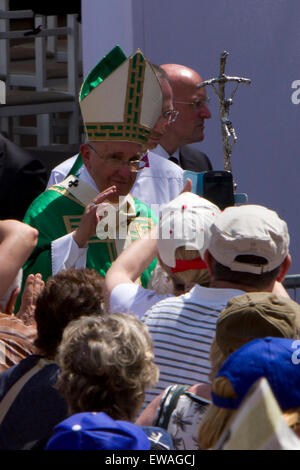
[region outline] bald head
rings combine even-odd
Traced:
[[[171,83],[173,94],[173,98],[174,108],[178,110],[179,114],[177,120],[168,127],[167,131],[161,140],[160,143],[170,155],[179,147],[189,144],[202,141],[204,138],[204,127],[205,119],[209,119],[211,115],[206,103],[207,98],[206,93],[206,87],[200,88],[196,86],[203,81],[202,77],[194,70],[185,66],[177,64],[164,64],[160,66],[167,74]]]
[[[194,70],[188,67],[182,65],[176,64],[164,64],[160,66],[167,74],[171,83],[173,88],[173,93],[175,88],[180,88],[187,85],[193,83],[191,84],[199,83],[203,81],[202,77]]]

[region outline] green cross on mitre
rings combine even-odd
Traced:
[[[84,98],[96,87],[115,70],[124,62],[127,60],[127,57],[119,46],[115,46],[107,55],[103,57],[99,63],[94,67],[88,75],[81,87],[79,99],[80,101]]]

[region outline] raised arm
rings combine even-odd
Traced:
[[[32,252],[37,243],[38,237],[38,232],[35,228],[16,220],[4,220],[0,222],[0,299],[4,295],[14,280],[18,272]]]
[[[133,283],[149,265],[157,255],[157,233],[158,227],[156,226],[150,231],[144,237],[134,242],[125,250],[118,257],[113,263],[111,267],[106,274],[105,281],[105,290],[106,292],[105,297],[109,299],[109,297],[112,291],[117,285],[125,283]],[[192,181],[188,178],[182,192],[191,191],[192,187]]]
[[[130,244],[118,257],[113,263],[109,270],[106,272],[105,283],[106,296],[108,299],[112,291],[117,285],[125,283],[133,283],[149,265],[157,255],[157,239],[156,235],[157,231],[157,225],[152,230],[145,234],[143,238],[137,240]]]

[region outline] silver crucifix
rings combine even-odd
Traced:
[[[247,78],[229,76],[225,75],[225,70],[226,60],[229,53],[225,51],[220,55],[220,73],[218,78],[213,78],[200,83],[197,87],[200,88],[208,85],[212,86],[218,98],[220,107],[220,113],[221,127],[223,151],[224,163],[224,169],[227,171],[231,171],[231,162],[230,160],[233,147],[237,140],[236,133],[229,118],[229,109],[233,102],[233,97],[240,83],[250,84],[251,80]],[[225,86],[226,82],[236,82],[236,86],[228,99],[225,96]],[[218,90],[215,86],[216,82],[218,85]]]

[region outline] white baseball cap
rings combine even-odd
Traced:
[[[210,228],[220,210],[217,206],[204,198],[189,192],[184,192],[163,207],[161,214],[159,225],[158,248],[159,255],[164,264],[175,269],[176,264],[175,253],[176,249],[183,246],[187,249],[199,251],[201,258],[208,247],[210,235]]]
[[[233,271],[245,272],[259,274],[270,271],[278,267],[283,261],[288,253],[289,243],[289,235],[286,222],[280,218],[276,212],[259,205],[230,206],[218,215],[211,229],[211,234],[210,243],[208,248],[213,257],[220,263],[228,267]],[[265,262],[260,265],[240,262],[237,257],[241,255],[250,255],[264,258]]]

